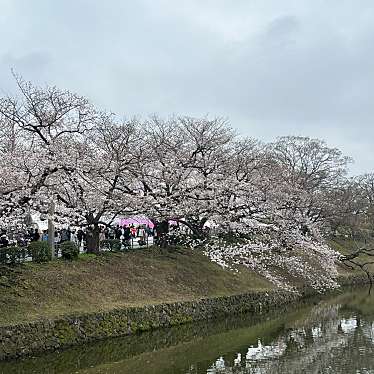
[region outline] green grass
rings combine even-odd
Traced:
[[[54,317],[75,312],[91,312],[101,310],[109,310],[117,307],[132,306],[166,302],[192,300],[201,298],[237,294],[252,290],[268,289],[273,288],[268,282],[247,269],[237,273],[224,270],[200,253],[187,250],[161,250],[154,248],[127,253],[107,253],[99,256],[91,255],[81,255],[77,261],[69,261],[57,260],[42,264],[28,263],[7,271],[3,270],[0,276],[0,325],[8,324],[37,319],[43,317]]]
[[[28,263],[12,268],[0,268],[0,325],[4,325],[33,320],[45,317],[51,318],[66,314],[109,310],[114,308],[128,306],[139,306],[166,302],[196,300],[202,298],[237,294],[257,290],[266,290],[274,288],[270,283],[253,272],[243,267],[239,273],[224,270],[197,251],[182,249],[159,250],[158,247],[126,253],[105,253],[98,256],[90,254],[80,255],[77,261],[56,260],[44,264]],[[329,244],[342,253],[347,253],[361,244],[345,240],[332,240]],[[348,269],[341,266],[340,271],[343,276],[353,274]]]
[[[334,238],[336,239],[331,239],[328,243],[331,247],[344,255],[355,252],[357,249],[361,248],[374,249],[374,244],[372,241],[368,242],[361,241],[357,241],[350,239]],[[354,273],[363,273],[359,268],[354,269],[353,271],[344,266],[340,266],[339,269],[342,275],[348,275]],[[360,255],[355,261],[360,263],[364,263],[374,261],[374,252],[372,256],[364,255]],[[368,265],[367,268],[370,272],[374,273],[374,264],[372,265]]]

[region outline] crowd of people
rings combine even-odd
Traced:
[[[114,227],[102,227],[100,230],[100,242],[103,242],[105,240],[118,240],[126,247],[130,246],[131,240],[138,240],[138,244],[141,246],[147,244],[148,238],[149,236],[153,236],[155,234],[153,229],[152,229],[147,225],[143,225],[135,226],[134,224],[122,226],[118,225]]]
[[[146,225],[142,225],[136,226],[132,224],[122,226],[118,225],[114,226],[99,226],[99,239],[101,244],[106,240],[119,240],[124,247],[130,247],[136,239],[139,246],[147,245],[149,236],[153,236],[155,234],[155,230]],[[0,233],[0,248],[16,245],[19,246],[27,246],[29,242],[38,241],[48,241],[48,230],[40,230],[37,228],[30,228],[26,230],[19,230],[16,232],[10,232],[5,229],[1,229]],[[85,251],[87,234],[87,229],[83,227],[76,228],[66,227],[60,229],[56,229],[54,233],[54,244],[57,246],[66,241],[74,242],[77,246]]]
[[[40,230],[37,228],[28,228],[30,229],[18,230],[15,232],[9,232],[5,229],[1,229],[0,243],[0,247],[6,247],[11,245],[22,246],[27,246],[30,242],[41,241],[48,241],[48,230]],[[56,229],[54,235],[54,243],[59,244],[65,241],[72,241],[79,245],[83,242],[85,235],[84,230],[80,228],[81,229],[76,230],[68,228],[63,228],[61,229]]]

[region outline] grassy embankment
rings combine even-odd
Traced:
[[[35,319],[41,317],[50,317],[77,312],[90,312],[126,306],[138,306],[147,304],[198,299],[204,297],[228,295],[241,293],[252,290],[267,289],[271,287],[269,283],[252,272],[245,270],[238,274],[223,269],[198,252],[187,250],[161,250],[154,248],[126,253],[107,253],[99,256],[83,255],[76,261],[70,262],[59,259],[45,264],[25,263],[0,276],[0,325]]]
[[[211,262],[202,254],[188,250],[162,250],[154,248],[127,253],[109,253],[98,256],[83,255],[76,261],[70,262],[58,260],[43,264],[26,263],[11,270],[2,269],[0,275],[0,325],[32,320],[42,317],[54,317],[75,312],[90,312],[126,306],[137,306],[156,303],[191,300],[201,298],[237,294],[255,290],[272,289],[272,284],[245,268],[238,273],[228,271]],[[344,252],[355,243],[337,241],[332,243],[337,249]],[[342,268],[342,275],[348,272]]]
[[[344,255],[354,252],[360,248],[374,249],[374,241],[366,242],[343,239],[335,239],[329,241],[329,245],[334,249]],[[339,266],[339,271],[341,276],[348,276],[355,273],[360,274],[365,274],[358,268],[351,270],[344,266]],[[361,264],[370,262],[374,261],[374,257],[366,255],[361,255],[354,261],[361,263]],[[372,273],[374,273],[374,264],[369,264],[366,268]]]

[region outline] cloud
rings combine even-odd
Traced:
[[[44,53],[39,51],[35,51],[22,55],[13,55],[9,53],[0,56],[0,82],[2,82],[0,89],[3,94],[15,94],[14,80],[12,74],[12,72],[16,73],[21,72],[27,77],[31,76],[40,81],[45,77],[45,73],[48,71],[48,67],[50,63],[50,59],[47,53]]]
[[[206,114],[226,116],[241,133],[269,140],[284,134],[298,134],[324,138],[332,145],[338,146],[356,159],[354,172],[373,170],[374,156],[371,150],[374,145],[373,109],[371,92],[374,84],[374,72],[372,68],[374,32],[374,5],[371,1],[335,0],[328,2],[320,0],[298,2],[292,1],[259,0],[250,2],[246,0],[193,0],[176,2],[172,0],[140,0],[135,2],[87,0],[67,0],[63,2],[12,0],[0,0],[2,11],[0,18],[0,34],[7,35],[0,48],[0,90],[12,90],[10,68],[14,67],[28,79],[41,83],[49,83],[78,92],[89,97],[99,106],[126,115],[157,113],[163,115],[179,113],[197,116]]]

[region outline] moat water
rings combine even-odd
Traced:
[[[174,328],[144,333],[137,336],[113,339],[23,360],[0,363],[0,373],[36,373],[123,374],[181,374],[272,373],[306,373],[361,374],[374,373],[374,294],[368,295],[368,289],[361,289],[342,292],[333,296],[319,299],[311,299],[303,303],[274,311],[261,317],[241,316],[224,320],[186,325]]]

